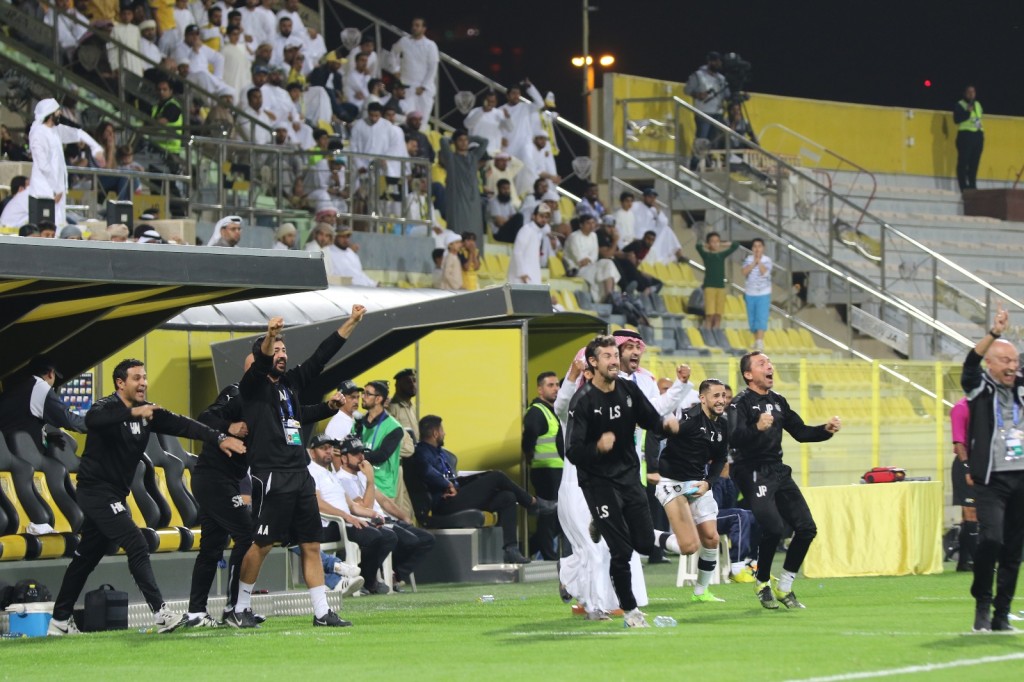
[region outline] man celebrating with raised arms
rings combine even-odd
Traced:
[[[806,608],[797,599],[792,589],[793,582],[817,532],[816,526],[802,493],[792,477],[792,469],[782,462],[782,432],[784,428],[797,442],[818,442],[830,439],[842,426],[837,415],[821,426],[807,426],[782,395],[774,393],[774,368],[769,358],[762,351],[752,351],[741,357],[740,371],[748,387],[732,401],[732,414],[729,418],[734,461],[731,467],[731,476],[751,505],[751,509],[762,530],[759,546],[756,591],[762,607],[777,610],[780,601],[788,608]],[[795,529],[776,589],[770,584],[772,563],[776,549],[788,526]]]
[[[288,356],[282,333],[284,322],[280,316],[270,319],[266,336],[257,340],[253,347],[254,362],[239,383],[239,394],[243,401],[245,421],[248,427],[249,461],[253,485],[253,543],[242,562],[238,597],[234,611],[225,620],[230,625],[241,628],[257,627],[251,605],[251,594],[263,562],[275,542],[297,542],[301,549],[303,572],[313,606],[313,626],[351,626],[328,608],[320,550],[322,528],[314,481],[307,468],[309,460],[300,431],[302,416],[297,394],[322,372],[327,363],[342,347],[366,312],[363,306],[353,304],[350,315],[337,331],[328,336],[305,362],[292,369],[287,368]]]
[[[619,379],[619,354],[616,340],[610,336],[598,336],[587,345],[584,359],[594,371],[594,378],[577,392],[569,405],[566,455],[578,468],[579,482],[597,527],[609,546],[611,554],[610,575],[628,627],[648,627],[644,614],[639,611],[632,589],[629,561],[633,551],[648,555],[654,548],[653,526],[645,492],[640,480],[639,463],[634,442],[635,429],[639,426],[660,433],[676,433],[679,423],[673,418],[663,419],[636,385]]]

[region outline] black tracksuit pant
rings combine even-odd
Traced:
[[[984,136],[983,132],[959,131],[956,138],[957,158],[957,177],[959,189],[963,191],[967,189],[976,189],[976,178],[984,144]]]
[[[192,492],[199,506],[199,521],[201,529],[200,547],[194,565],[188,611],[192,613],[206,612],[208,598],[219,562],[230,540],[234,541],[228,564],[228,587],[227,606],[237,602],[241,562],[252,543],[252,519],[250,507],[244,504],[239,489],[239,481],[218,471],[199,468],[192,477]]]
[[[538,517],[536,521],[536,530],[530,541],[530,555],[539,551],[544,560],[556,560],[561,556],[558,547],[561,529],[557,514],[545,514]],[[530,479],[537,497],[556,502],[562,477],[562,468],[532,467],[530,471]]]
[[[149,548],[140,530],[133,520],[126,499],[115,492],[93,487],[80,486],[77,490],[77,500],[85,518],[81,531],[81,540],[76,552],[65,573],[54,607],[53,618],[57,620],[67,620],[72,614],[74,606],[84,587],[87,579],[103,557],[111,541],[124,549],[127,555],[130,573],[151,609],[156,613],[164,601],[155,579],[149,556]]]
[[[632,590],[630,560],[633,551],[649,556],[654,549],[654,531],[645,488],[637,478],[636,483],[620,484],[604,479],[592,478],[581,486],[595,523],[610,549],[610,576],[621,608],[628,612],[638,606]]]
[[[503,546],[507,547],[517,544],[516,531],[516,504],[528,508],[533,502],[532,496],[516,484],[505,474],[499,471],[488,471],[483,473],[464,477],[457,477],[458,493],[453,497],[440,500],[435,509],[436,513],[443,515],[470,509],[476,509],[498,513],[498,521],[503,533]]]
[[[757,581],[766,582],[770,580],[773,558],[779,543],[791,527],[794,533],[783,566],[786,571],[797,573],[817,532],[813,518],[799,487],[793,479],[791,467],[780,462],[766,463],[753,468],[738,462],[732,465],[730,476],[739,487],[750,506],[761,531],[758,553]]]
[[[1024,472],[991,473],[988,485],[975,481],[974,490],[979,529],[978,541],[974,557],[974,578],[971,591],[979,607],[994,604],[995,613],[1004,616],[1008,614],[1016,585],[1024,547]],[[992,586],[994,572],[996,580],[996,593],[993,601]]]

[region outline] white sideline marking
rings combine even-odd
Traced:
[[[626,636],[632,634],[630,630],[623,627],[621,631],[514,631],[507,634],[514,636],[524,636],[535,637],[539,635],[554,636]]]
[[[882,670],[840,674],[836,675],[807,678],[790,682],[838,682],[842,681],[886,677],[898,675],[917,673],[923,673],[952,668],[989,664],[1024,659],[1024,652],[1011,654],[958,660],[941,663],[910,666]]]

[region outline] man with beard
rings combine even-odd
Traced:
[[[648,554],[654,549],[654,532],[645,492],[641,482],[640,463],[634,442],[637,426],[659,433],[676,433],[679,423],[671,417],[664,420],[635,384],[619,379],[620,360],[616,340],[609,336],[599,336],[589,343],[585,352],[586,361],[594,371],[594,378],[576,393],[569,405],[566,450],[566,457],[577,466],[580,484],[598,530],[608,544],[611,555],[610,574],[627,627],[649,627],[632,590],[630,560],[633,551]]]
[[[496,188],[498,192],[488,200],[487,213],[491,231],[497,241],[513,243],[516,235],[523,224],[523,217],[518,210],[517,204],[512,195],[510,180],[504,179],[498,181]]]
[[[187,622],[185,615],[169,611],[154,577],[145,539],[133,520],[126,499],[138,465],[143,457],[152,432],[190,438],[217,445],[226,454],[244,454],[247,448],[241,441],[190,419],[170,412],[146,400],[148,383],[144,365],[140,360],[126,359],[118,363],[112,374],[115,393],[96,402],[86,415],[87,437],[77,481],[77,501],[85,517],[81,532],[81,541],[65,573],[54,607],[47,634],[55,637],[79,633],[72,616],[73,608],[89,576],[104,556],[111,540],[125,550],[132,576],[155,616],[155,624],[159,633],[171,632]]]
[[[842,427],[838,415],[820,426],[807,426],[783,396],[774,392],[774,368],[769,358],[762,351],[752,351],[741,357],[740,371],[748,387],[733,400],[729,423],[734,462],[731,466],[731,476],[747,500],[762,531],[759,547],[756,592],[762,606],[767,609],[778,609],[780,600],[788,609],[805,608],[797,599],[792,589],[794,579],[817,532],[811,513],[798,486],[792,477],[792,469],[782,462],[782,432],[784,428],[797,442],[821,442],[829,439]],[[788,525],[794,532],[777,586],[770,584],[772,563],[776,549]]]
[[[322,342],[307,361],[292,369],[287,366],[287,350],[281,334],[285,323],[281,317],[270,318],[266,335],[253,344],[254,362],[239,383],[239,393],[244,402],[244,420],[249,428],[249,462],[253,485],[253,542],[241,565],[238,600],[226,621],[235,627],[254,628],[256,624],[251,607],[251,596],[263,562],[275,542],[297,542],[302,555],[303,572],[314,610],[313,626],[339,627],[352,624],[341,619],[328,607],[320,552],[321,524],[315,484],[307,468],[309,457],[303,445],[300,426],[303,415],[297,399],[299,393],[319,376],[330,359],[339,351],[366,313],[362,305],[353,305],[349,316],[339,328]]]
[[[717,528],[717,505],[711,489],[726,463],[728,447],[728,431],[726,420],[720,418],[727,407],[725,386],[719,379],[702,380],[699,389],[699,403],[683,412],[678,433],[668,438],[659,459],[658,468],[660,477],[654,492],[667,514],[680,554],[691,554],[699,550],[698,575],[692,598],[693,602],[708,602],[723,601],[712,594],[708,589],[716,568],[719,539]]]

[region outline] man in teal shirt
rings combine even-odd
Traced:
[[[733,243],[729,241],[722,242],[717,232],[709,232],[706,236],[704,245],[697,243],[696,248],[703,261],[705,268],[705,273],[703,284],[705,313],[703,327],[709,329],[716,329],[720,328],[726,300],[725,279],[725,259],[739,247],[739,243]]]

